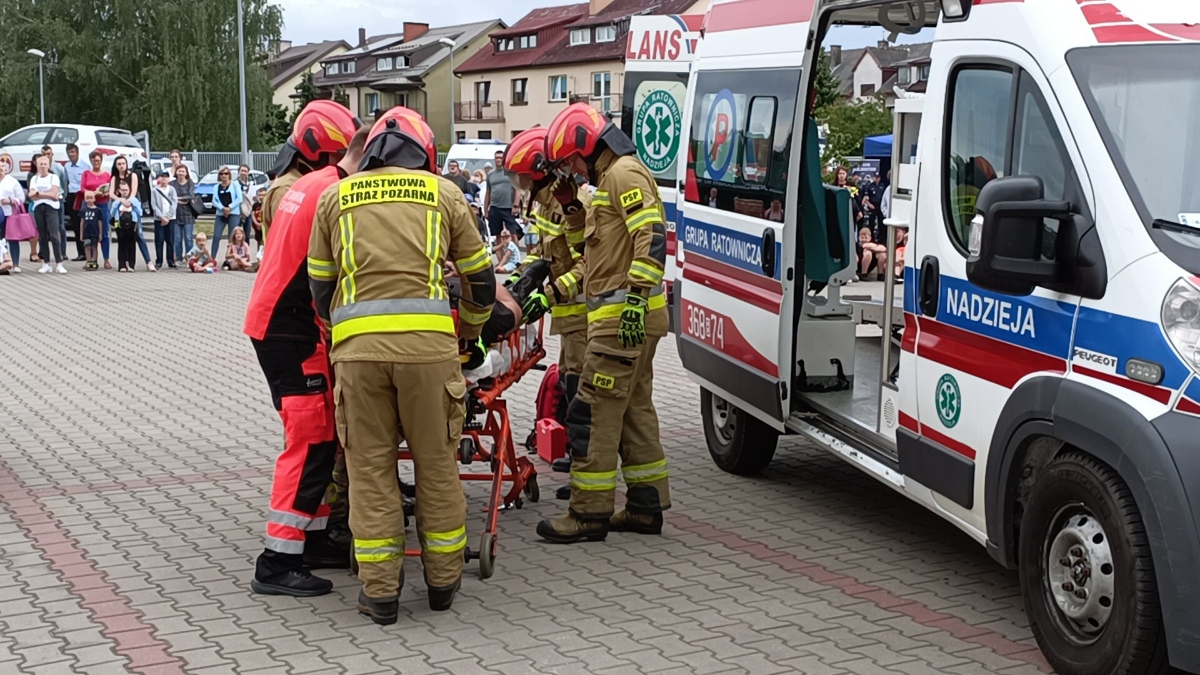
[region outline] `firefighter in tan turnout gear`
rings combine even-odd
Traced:
[[[661,534],[663,510],[669,508],[668,471],[659,436],[658,418],[652,402],[653,359],[658,341],[668,333],[668,317],[661,285],[666,255],[665,221],[652,173],[636,158],[634,145],[626,135],[587,104],[573,104],[557,116],[547,131],[547,158],[562,170],[586,177],[596,188],[585,229],[587,268],[585,292],[588,309],[588,339],[578,394],[568,407],[567,418],[571,463],[571,504],[567,515],[539,522],[537,533],[549,541],[561,543],[604,539],[610,530]],[[614,515],[618,460],[626,487],[626,509]]]
[[[587,305],[583,295],[584,265],[582,250],[585,221],[591,198],[586,191],[577,189],[573,178],[558,180],[546,159],[545,142],[547,130],[539,127],[527,130],[517,135],[508,146],[504,159],[505,166],[521,189],[532,194],[531,209],[527,215],[539,235],[539,243],[530,249],[522,264],[509,279],[516,284],[524,271],[537,263],[549,265],[551,282],[549,293],[535,292],[528,296],[522,308],[525,322],[535,321],[548,310],[552,317],[550,335],[560,335],[559,374],[568,402],[576,396],[587,343]],[[568,471],[571,464],[568,456],[555,461],[553,466],[556,471]]]
[[[490,315],[496,289],[491,257],[479,234],[474,217],[457,186],[436,174],[434,136],[421,116],[401,106],[388,111],[371,127],[359,172],[326,189],[319,202],[309,251],[308,270],[319,315],[331,326],[337,432],[344,448],[350,479],[350,525],[361,582],[357,609],[380,625],[396,622],[399,594],[403,586],[404,520],[396,463],[401,428],[416,466],[416,519],[430,607],[436,611],[449,609],[460,583],[466,541],[465,502],[455,459],[465,414],[466,386],[460,370],[459,345],[443,272],[446,262],[454,262],[461,276],[461,298],[458,305],[458,336],[473,342]]]

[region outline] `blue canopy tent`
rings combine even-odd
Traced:
[[[863,156],[867,158],[885,158],[889,159],[892,157],[893,141],[893,134],[887,134],[864,138]]]

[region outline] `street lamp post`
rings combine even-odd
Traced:
[[[45,53],[37,49],[30,49],[26,52],[39,58],[39,80],[40,102],[40,123],[45,124],[44,80],[44,61]]]
[[[238,40],[239,68],[240,125],[242,163],[250,165],[248,141],[247,110],[245,72],[246,72],[243,28],[244,30],[244,19],[243,0],[238,0],[237,5]]]
[[[450,125],[451,135],[450,144],[457,142],[455,121],[456,117],[455,102],[454,54],[453,53],[456,45],[455,41],[448,38],[440,38],[438,42],[449,47],[450,51],[449,60],[450,100],[451,105],[450,114]]]

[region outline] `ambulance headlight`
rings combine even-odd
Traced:
[[[1200,372],[1200,290],[1181,278],[1174,285],[1168,293],[1162,306],[1162,324],[1169,341],[1184,360],[1193,370]]]

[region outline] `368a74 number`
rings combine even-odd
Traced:
[[[724,350],[724,317],[706,311],[702,308],[695,305],[688,304],[688,313],[687,331],[689,335],[718,349]]]

